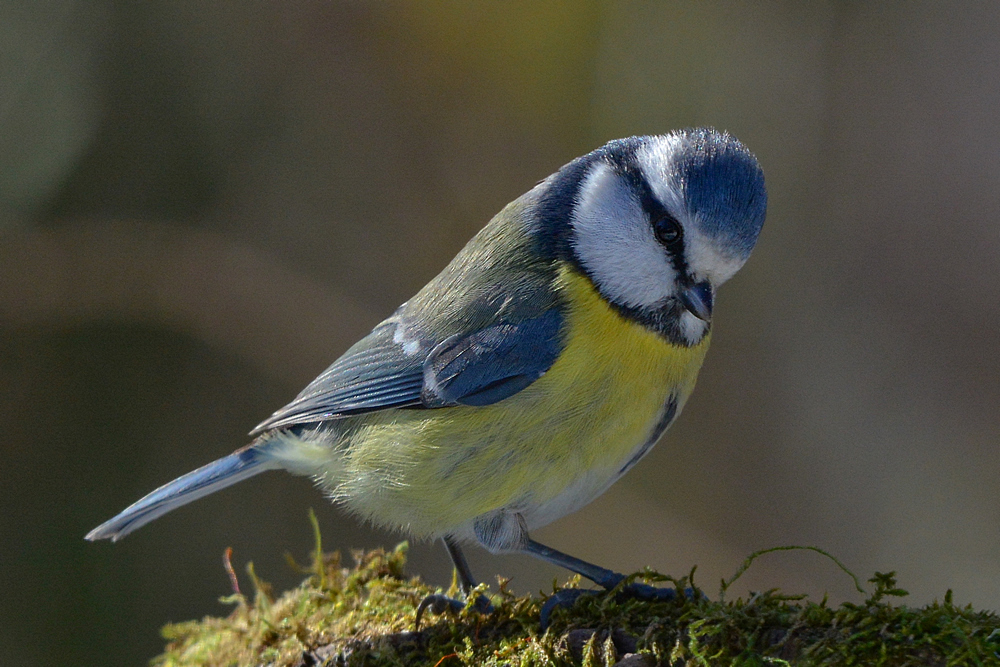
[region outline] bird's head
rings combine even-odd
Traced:
[[[736,273],[750,255],[764,222],[767,198],[763,174],[754,155],[731,135],[710,129],[688,129],[664,135],[617,139],[565,167],[547,180],[548,194],[543,209],[559,216],[563,233],[558,252],[587,274],[605,299],[625,314],[665,332],[671,339],[688,344],[697,343],[708,330],[716,289]]]

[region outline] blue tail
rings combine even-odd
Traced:
[[[150,493],[124,510],[118,515],[97,527],[84,537],[88,540],[110,539],[116,541],[145,524],[183,505],[267,470],[279,467],[274,460],[255,447],[248,447],[184,475]]]

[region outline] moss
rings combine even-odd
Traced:
[[[425,615],[422,629],[414,630],[415,608],[432,589],[418,579],[405,576],[406,543],[390,551],[355,552],[353,568],[343,568],[339,554],[322,554],[317,533],[317,547],[307,578],[300,586],[275,598],[249,567],[256,590],[252,603],[239,593],[222,601],[235,607],[230,616],[168,625],[162,632],[168,642],[165,653],[153,660],[153,666],[172,667],[191,665],[423,665],[432,666],[487,665],[665,665],[1000,665],[1000,616],[954,605],[950,591],[939,601],[919,609],[893,603],[907,593],[897,587],[893,573],[874,575],[874,589],[861,604],[845,603],[836,607],[770,590],[732,601],[723,599],[726,590],[736,577],[723,584],[718,600],[711,600],[693,585],[693,574],[676,580],[647,571],[631,578],[666,584],[688,593],[666,602],[646,602],[609,593],[581,596],[572,608],[555,610],[550,627],[542,633],[538,621],[542,600],[510,594],[503,582],[492,598],[496,611],[484,616],[471,609],[447,616]]]

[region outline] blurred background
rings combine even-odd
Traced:
[[[680,576],[697,564],[697,580],[711,593],[756,548],[806,543],[830,550],[863,578],[892,569],[916,606],[954,590],[955,601],[996,610],[1000,584],[1000,274],[1000,5],[917,2],[489,2],[431,1],[164,2],[3,0],[0,4],[0,536],[0,639],[4,664],[140,665],[161,650],[160,625],[230,611],[217,600],[231,591],[220,557],[228,545],[247,589],[246,561],[281,591],[301,578],[283,561],[286,550],[304,561],[312,542],[306,509],[318,511],[326,549],[392,546],[402,537],[368,530],[324,501],[308,480],[271,472],[179,510],[116,545],[84,543],[83,534],[156,486],[245,444],[245,434],[435,274],[496,211],[567,161],[613,138],[701,124],[729,130],[756,152],[767,174],[769,217],[752,261],[719,295],[713,347],[686,413],[647,459],[598,501],[534,535],[542,542],[625,572],[648,566]],[[742,578],[738,591],[773,588],[858,602],[848,577],[814,553],[792,552],[763,558]],[[524,557],[496,557],[470,550],[478,577],[510,576],[516,591],[547,590],[567,574]],[[439,585],[451,579],[441,545],[414,544],[410,570]]]

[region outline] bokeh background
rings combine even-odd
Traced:
[[[116,545],[84,543],[84,533],[158,485],[244,444],[246,431],[290,399],[344,349],[419,288],[503,205],[569,160],[615,137],[704,124],[732,131],[759,155],[771,194],[767,223],[752,261],[719,295],[713,348],[686,413],[651,455],[603,498],[535,535],[543,542],[610,567],[696,574],[710,592],[754,549],[808,543],[834,552],[860,576],[895,569],[913,604],[926,604],[953,588],[956,601],[995,610],[1000,592],[1000,274],[1000,4],[916,2],[435,2],[302,0],[287,2],[3,0],[0,4],[0,633],[3,664],[140,665],[162,649],[161,624],[229,611],[217,599],[231,591],[219,557],[231,545],[240,574],[248,560],[280,590],[298,582],[282,554],[304,558],[312,543],[306,508],[317,509],[328,549],[394,545],[399,536],[368,530],[326,503],[306,480],[272,472],[175,512]],[[858,601],[848,577],[817,555],[799,551],[762,558],[745,576],[738,590],[773,588]],[[524,557],[495,558],[473,548],[471,563],[481,578],[509,575],[517,591],[547,589],[564,573]],[[410,570],[445,584],[451,573],[440,545],[414,544]]]

